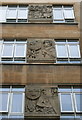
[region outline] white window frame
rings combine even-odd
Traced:
[[[64,63],[71,63],[73,59],[74,61],[79,61],[80,64],[80,58],[81,58],[81,54],[80,54],[80,45],[79,45],[79,40],[77,40],[75,39],[75,41],[74,41],[74,39],[65,39],[65,41],[62,40],[60,41],[60,40],[59,41],[57,40],[55,41],[55,48],[56,48],[56,57],[57,58],[56,61],[57,63],[60,63],[60,62],[57,61],[61,61],[61,63],[63,63],[63,61],[68,61]],[[57,50],[57,47],[58,45],[65,45],[67,53],[66,54],[68,55],[65,57],[65,56],[58,56],[58,50]],[[70,45],[76,45],[78,47],[78,51],[77,51],[78,52],[78,56],[71,56],[70,48],[69,47],[70,47]],[[70,40],[72,41],[70,42]],[[74,43],[74,42],[76,42]],[[59,59],[59,60],[58,60]]]
[[[3,45],[1,58],[13,58],[14,46],[15,45],[11,42],[3,42]],[[12,44],[12,55],[10,56],[5,56],[3,55],[4,47],[5,44]]]
[[[63,23],[64,20],[64,16],[62,6],[61,8],[57,8],[53,7],[53,21],[62,21]],[[55,10],[61,10],[63,15],[63,19],[56,19],[54,13]]]
[[[64,19],[75,19],[74,15],[74,11],[73,6],[71,7],[65,8],[63,5],[63,7]],[[65,18],[65,10],[72,10],[73,17],[71,18]]]
[[[23,86],[23,87],[21,87],[19,86],[19,87],[16,86],[16,87],[14,87],[14,90],[16,88],[16,90],[15,91],[13,91],[13,87],[11,86],[8,87],[9,89],[7,91],[5,89],[3,90],[2,85],[0,90],[0,94],[4,94],[4,93],[7,93],[8,94],[8,99],[7,99],[7,110],[6,111],[0,111],[0,115],[1,113],[4,113],[4,115],[6,115],[4,116],[5,119],[5,116],[7,116],[7,118],[14,118],[14,115],[17,119],[19,115],[20,117],[24,117],[24,105],[25,105],[25,87]],[[20,94],[21,93],[22,94],[22,112],[11,112],[12,106],[11,105],[12,105],[13,93]],[[21,91],[20,89],[23,88],[24,90]],[[18,89],[18,88],[20,88]],[[17,117],[16,116],[17,116]]]
[[[2,46],[0,60],[0,62],[15,62],[13,63],[17,62],[15,63],[20,62],[26,62],[26,56],[27,50],[26,52],[27,48],[27,39],[23,41],[17,41],[16,39],[12,41],[5,41],[3,40],[0,42]],[[10,45],[8,44],[12,45],[12,51],[11,56],[9,56],[2,54],[4,53],[4,49],[5,45]],[[16,55],[16,48],[17,46],[15,45],[25,45],[23,47],[24,49],[23,54],[20,56]]]
[[[3,44],[3,40],[0,40],[0,47],[1,45],[0,54],[0,62],[1,60],[2,50]]]
[[[8,113],[9,107],[10,95],[10,93],[8,92],[0,92],[0,94],[8,93],[6,94],[8,94],[7,105],[7,110],[5,111],[0,111],[0,112],[4,113]]]
[[[3,16],[2,19],[1,17],[2,21],[0,19],[1,24],[2,22],[6,22],[6,18],[7,12],[7,6],[0,6],[0,10],[3,11],[5,10],[5,16],[3,21]],[[5,9],[4,10],[4,8],[5,8]],[[3,13],[3,12],[2,11],[2,13]]]
[[[17,92],[19,91],[11,93],[11,98],[10,105],[10,109],[9,114],[12,115],[24,115],[24,103],[25,99],[24,101],[25,97],[25,93],[23,92]],[[17,94],[21,93],[22,95],[22,112],[12,112],[12,107],[13,95],[14,93]]]
[[[55,44],[56,50],[56,54],[57,58],[68,58],[68,52],[66,42],[65,44],[61,42],[59,43],[56,42],[56,46]],[[60,56],[62,57],[58,56],[58,50],[57,46],[59,45],[64,45],[66,49],[67,53],[66,52],[66,57],[64,56]]]
[[[26,10],[27,15],[26,13],[27,18],[26,16],[26,18],[19,18],[17,13],[17,19],[19,20],[23,19],[24,20],[28,20],[28,11],[28,6],[24,8],[25,7],[19,7],[18,5],[18,13],[20,9],[21,10]]]
[[[69,50],[68,54],[69,52],[69,58],[77,58],[81,58],[80,51],[80,49],[79,44],[68,44],[68,52]],[[78,48],[78,54],[79,56],[78,57],[76,56],[72,57],[74,56],[71,56],[71,53],[69,47],[71,45],[76,45]]]
[[[66,19],[67,20],[69,21],[70,20],[75,20],[75,18],[73,6],[69,6],[69,4],[67,8],[63,6],[65,6],[66,5],[61,5],[61,8],[59,8],[56,6],[57,7],[53,6],[53,22],[57,22],[62,23],[62,22],[67,23]],[[62,9],[63,19],[55,19],[54,14],[54,10],[59,10],[57,9]],[[65,18],[65,10],[72,10],[73,16],[73,18],[72,18],[68,17],[70,18]]]
[[[75,111],[71,112],[76,116],[80,114],[82,114],[82,111],[78,111],[77,106],[77,102],[79,101],[76,101],[76,95],[79,94],[80,95],[81,94],[82,96],[82,91],[79,90],[82,89],[81,87],[79,87],[75,86],[77,87],[71,86],[71,91],[67,91],[63,90],[65,91],[61,91],[59,90],[63,88],[61,87],[58,88],[59,93],[58,93],[60,104],[60,109],[62,104],[61,103],[61,94],[67,94],[67,93],[72,95],[73,106],[73,110]],[[64,111],[65,112],[61,111],[61,113],[68,114],[70,114],[70,112],[68,112],[68,113]],[[70,86],[69,87],[70,89]],[[65,87],[64,88],[65,90]],[[75,89],[76,89],[76,90],[75,91]],[[63,115],[64,114],[62,114],[62,115]]]
[[[11,20],[12,23],[12,20],[16,20],[15,23],[18,23],[20,19],[21,20],[26,20],[26,22],[28,22],[28,6],[24,7],[19,7],[21,6],[17,5],[16,8],[16,18],[8,17],[6,17],[6,21],[9,20]],[[26,18],[19,18],[18,15],[19,10],[26,10],[27,15],[26,13],[27,18],[26,16]],[[10,9],[8,5],[7,13],[8,15],[8,10],[11,9],[15,9],[14,7],[10,7]],[[7,16],[7,15],[6,14],[6,16]]]
[[[82,111],[78,111],[77,107],[76,96],[75,95],[77,94],[81,95],[80,94],[82,95],[82,93],[78,93],[80,92],[76,93],[73,93],[74,95],[74,99],[76,112],[78,113],[82,113]]]
[[[13,6],[6,5],[2,5],[4,6],[0,6],[0,11],[3,10],[5,10],[4,18],[2,17],[1,16],[0,23],[7,22],[15,22],[16,23],[21,22],[26,22],[24,23],[28,22],[28,5],[23,6],[17,5],[15,6],[11,5]],[[25,17],[22,17],[22,14],[21,17],[18,17],[18,12],[21,10],[25,10]],[[15,10],[16,14],[16,16],[13,16],[8,13],[13,10],[14,10]],[[19,20],[23,20],[23,21],[19,21]],[[8,14],[9,14],[9,15],[8,16]],[[24,20],[25,20],[26,21],[24,21]]]
[[[13,20],[13,19],[17,19],[17,6],[15,7],[10,7],[8,6],[7,12],[6,19],[10,19]],[[12,16],[8,17],[8,14],[9,10],[16,10],[16,17],[10,17]]]
[[[26,43],[23,43],[22,41],[18,43],[15,43],[14,56],[14,58],[19,57],[24,57],[25,59],[26,55]],[[24,44],[24,56],[17,56],[16,53],[16,45],[21,45]]]
[[[73,100],[72,93],[68,93],[62,92],[63,93],[59,93],[60,103],[61,112],[64,113],[73,113],[74,111]],[[62,106],[61,95],[64,94],[70,94],[71,96],[72,109],[72,111],[64,111],[62,110]]]

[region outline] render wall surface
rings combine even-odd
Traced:
[[[45,0],[47,1],[41,0],[36,1],[38,0],[13,0],[15,1],[11,0],[0,0],[1,3],[43,3],[41,4],[46,3],[63,3],[61,2],[66,3],[70,3],[81,2],[81,0],[54,0],[56,1],[52,0]]]
[[[0,84],[2,83],[7,85],[8,84],[16,84],[20,85],[23,84],[21,85],[36,83],[44,83],[49,84],[47,83],[56,84],[54,83],[59,84],[77,84],[75,83],[79,84],[81,79],[80,80],[81,75],[80,71],[81,67],[80,65],[46,65],[48,64],[44,65],[22,65],[18,64],[20,65],[0,65],[1,68],[2,66],[2,73],[0,73],[0,76],[2,76],[2,82],[0,79]]]

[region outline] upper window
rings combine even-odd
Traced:
[[[69,63],[74,62],[76,63],[77,61],[77,63],[80,62],[80,54],[79,41],[77,40],[56,40],[55,42],[56,50],[57,62],[60,62],[58,63],[63,62],[71,62]]]
[[[28,7],[24,5],[25,6],[17,5],[18,6],[14,5],[12,6],[0,6],[0,22],[27,22],[28,20]]]
[[[0,22],[6,22],[6,16],[7,6],[0,6]]]
[[[56,22],[74,22],[75,16],[74,18],[74,13],[73,6],[65,6],[61,5],[63,6],[54,6],[53,9],[53,21]]]
[[[0,41],[0,60],[4,62],[25,62],[26,60],[26,43],[28,42],[24,41],[15,41],[17,40],[13,41],[15,40],[9,41],[2,41],[4,40]]]
[[[24,91],[25,91],[24,87],[19,87],[21,88],[13,86],[12,86],[10,87],[0,88],[0,116],[2,112],[3,114],[4,112],[4,116],[6,116],[10,118],[10,117],[14,116],[18,116],[19,114],[19,117],[24,116]]]

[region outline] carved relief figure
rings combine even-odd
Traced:
[[[54,61],[56,57],[55,54],[55,48],[54,41],[52,40],[43,40],[39,39],[41,40],[34,40],[28,41],[27,54],[27,59],[30,60],[53,60]]]
[[[35,89],[31,88],[26,90],[26,95],[25,100],[26,98],[25,102],[26,100],[25,107],[25,115],[28,116],[30,114],[32,114],[36,116],[37,114],[37,116],[41,114],[46,115],[51,114],[58,115],[56,108],[55,106],[54,108],[54,104],[53,100],[54,94],[57,98],[57,94],[55,92],[53,95],[52,90],[53,89],[38,89],[40,88],[36,89],[38,88]],[[49,92],[49,96],[48,94]]]
[[[29,5],[29,19],[36,20],[38,20],[45,19],[43,20],[48,19],[52,19],[52,6],[46,5],[41,5],[37,4],[39,5]]]

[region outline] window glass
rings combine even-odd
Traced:
[[[27,22],[28,13],[28,9],[27,6],[23,5],[13,5],[15,6],[11,5],[6,6],[8,5],[3,5],[5,6],[0,6],[0,22]]]
[[[13,93],[12,102],[11,112],[16,113],[22,113],[22,102],[23,94],[22,93],[18,93],[17,95],[17,93]]]
[[[76,101],[76,105],[77,111],[82,112],[82,94],[78,93],[79,94],[75,94]]]
[[[3,113],[0,117],[1,119],[0,120],[6,119],[7,120],[8,119],[8,115],[4,114]]]
[[[16,7],[9,7],[7,11],[7,19],[16,19],[17,15],[17,11]]]
[[[73,92],[82,92],[82,88],[78,88],[74,87]]]
[[[24,116],[22,115],[11,115],[9,116],[10,120],[15,119],[20,120],[24,120]]]
[[[61,5],[63,6],[54,6],[53,9],[53,18],[56,23],[57,21],[61,23],[62,22],[74,22],[74,15],[73,6],[65,6]]]
[[[80,57],[79,46],[77,45],[69,45],[69,57],[75,58],[79,58]]]
[[[5,6],[0,6],[0,22],[6,22],[6,13],[7,7]]]
[[[59,88],[59,92],[71,92],[71,88]]]
[[[55,19],[60,20],[64,19],[64,18],[63,14],[62,9],[54,9],[53,13],[54,12],[53,16],[54,18]]]
[[[62,39],[58,39],[58,41],[56,38],[55,43],[58,44],[66,44],[66,40]]]
[[[79,41],[77,40],[73,40],[75,39],[71,40],[71,38],[69,41],[68,39],[68,44],[79,44]]]
[[[68,60],[58,60],[57,58],[57,63],[68,63]]]
[[[62,108],[62,112],[69,112],[73,111],[72,104],[71,94],[61,94],[61,100]]]
[[[74,120],[75,117],[73,113],[73,115],[68,114],[60,116],[61,119],[59,120]]]
[[[25,88],[12,88],[12,91],[23,92],[25,91]]]
[[[56,48],[57,62],[58,63],[80,63],[81,62],[80,58],[81,58],[80,54],[79,41],[75,40],[56,40],[58,39],[55,40]]]
[[[0,88],[0,91],[2,91],[6,92],[10,90],[9,88]]]
[[[18,13],[18,19],[27,19],[27,9],[21,8],[19,8]]]
[[[15,47],[15,57],[25,57],[25,44],[16,44]]]
[[[13,55],[13,44],[4,44],[3,46],[2,57],[12,57]]]
[[[70,58],[70,63],[80,63],[82,61],[78,60],[71,60]]]
[[[72,9],[64,9],[64,13],[65,19],[74,19],[74,14]]]
[[[56,45],[57,57],[62,57],[60,58],[64,57],[68,57],[67,50],[67,49],[66,45]]]
[[[24,116],[23,117],[24,113],[24,93],[25,89],[24,86],[8,86],[4,85],[6,86],[0,86],[0,117],[5,118],[5,119],[8,118],[23,118]]]
[[[0,40],[0,58],[1,60],[1,56],[2,48],[2,42]]]
[[[0,111],[7,112],[8,112],[7,105],[8,107],[8,93],[0,93]]]

